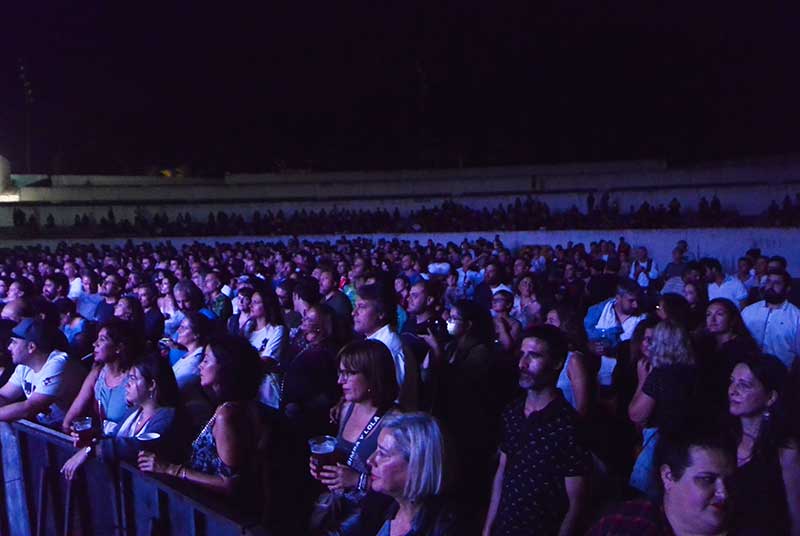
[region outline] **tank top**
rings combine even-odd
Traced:
[[[368,473],[367,459],[377,450],[377,442],[380,431],[383,425],[383,418],[381,418],[374,428],[361,442],[355,452],[350,466],[357,471],[361,473]],[[342,459],[347,460],[355,444],[343,438],[343,431],[353,412],[355,405],[351,404],[344,418],[341,423],[337,438],[337,445],[336,450],[340,452]],[[360,436],[363,431],[359,431]]]
[[[103,421],[104,433],[108,434],[128,417],[134,408],[128,408],[125,397],[126,383],[124,379],[115,387],[109,387],[106,382],[107,370],[104,366],[98,376],[94,386],[94,395],[97,402],[99,414]]]

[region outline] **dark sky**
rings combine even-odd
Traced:
[[[158,167],[189,165],[194,174],[274,170],[279,168],[368,169],[658,158],[685,161],[795,152],[800,151],[800,73],[798,67],[800,8],[749,3],[747,9],[716,2],[658,3],[625,0],[601,3],[574,0],[525,2],[430,1],[348,2],[259,2],[260,8],[248,4],[171,1],[135,3],[104,0],[65,2],[44,0],[7,7],[0,36],[0,153],[9,157],[14,172],[25,171],[25,105],[17,68],[22,58],[36,98],[31,108],[33,171],[56,173],[143,173]]]

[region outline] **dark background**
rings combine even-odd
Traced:
[[[13,172],[25,172],[26,103],[18,66],[22,60],[32,89],[31,120],[32,171],[50,173],[151,173],[162,167],[184,166],[193,175],[284,169],[377,169],[659,158],[682,162],[797,152],[800,147],[800,76],[798,69],[800,6],[795,2],[736,5],[713,2],[680,3],[555,1],[505,2],[454,1],[324,2],[201,3],[184,1],[143,3],[96,0],[69,3],[44,0],[6,5],[0,37],[0,153],[11,159]]]

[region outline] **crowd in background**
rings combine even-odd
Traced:
[[[716,258],[692,258],[687,243],[678,241],[670,259],[653,259],[645,246],[607,240],[589,244],[530,245],[511,252],[499,237],[446,244],[340,238],[335,242],[193,244],[147,243],[111,247],[79,243],[0,250],[1,329],[0,420],[32,419],[72,435],[77,451],[61,470],[71,480],[91,456],[112,463],[126,459],[144,471],[191,483],[259,518],[279,534],[459,535],[616,534],[800,534],[800,456],[797,445],[800,375],[800,309],[791,302],[790,266],[778,253],[747,250],[729,274]],[[412,221],[419,227],[515,229],[541,225],[536,215],[548,212],[545,204],[529,199],[492,212],[471,211],[452,203],[398,222],[387,212],[300,215],[284,218],[275,233],[327,230],[335,220],[345,230],[393,230]],[[309,441],[336,446],[326,459],[310,455]],[[236,218],[214,218],[214,235],[241,224]],[[281,216],[268,214],[259,220],[272,227]],[[611,209],[591,204],[588,217]]]
[[[780,204],[774,200],[760,216],[745,216],[732,209],[724,209],[718,197],[701,198],[695,210],[686,210],[675,197],[666,203],[652,204],[646,201],[639,206],[621,207],[617,199],[612,200],[607,191],[597,199],[593,193],[588,194],[585,207],[573,206],[563,211],[551,210],[547,203],[532,196],[516,197],[512,203],[479,209],[451,200],[432,207],[422,207],[401,215],[399,210],[338,208],[315,210],[302,209],[288,213],[281,210],[255,211],[251,214],[221,211],[211,212],[204,218],[193,217],[189,212],[178,213],[172,220],[165,211],[152,214],[139,209],[133,220],[117,217],[112,209],[99,219],[87,213],[76,215],[72,226],[57,226],[53,215],[39,216],[20,208],[14,210],[13,221],[15,231],[25,237],[64,236],[179,236],[294,235],[315,234],[325,228],[327,233],[348,234],[370,232],[417,232],[570,229],[725,227],[758,226],[788,227],[800,225],[800,194],[793,200],[787,195]]]

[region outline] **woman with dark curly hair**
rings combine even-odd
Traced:
[[[86,377],[79,393],[68,410],[62,424],[62,429],[70,434],[72,422],[81,416],[92,416],[101,426],[103,435],[108,435],[122,422],[127,418],[132,409],[127,406],[125,400],[126,381],[131,364],[140,353],[140,345],[133,328],[128,322],[119,319],[115,319],[100,329],[93,347],[94,363],[90,372]]]
[[[212,339],[205,349],[204,357],[199,366],[201,384],[217,404],[213,415],[192,444],[192,451],[187,463],[178,465],[165,463],[152,452],[141,452],[137,460],[141,471],[167,474],[218,493],[236,497],[244,501],[256,498],[261,475],[259,463],[263,462],[263,450],[265,437],[265,428],[259,405],[254,401],[262,376],[260,360],[256,352],[244,338],[227,335],[223,335]]]

